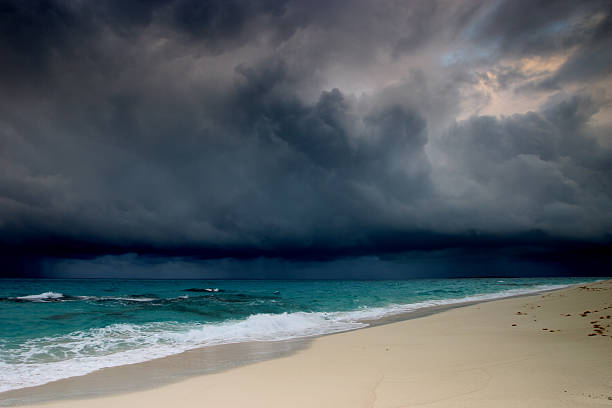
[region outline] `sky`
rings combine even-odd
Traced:
[[[193,276],[216,259],[224,272],[205,276],[242,277],[281,276],[423,276],[511,273],[611,274],[612,235],[612,1],[471,0],[390,1],[386,0],[235,0],[102,1],[0,0],[0,238],[1,276]],[[390,258],[414,272],[383,272]],[[141,272],[121,272],[126,262]],[[286,272],[302,261],[301,273]]]

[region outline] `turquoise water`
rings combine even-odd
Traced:
[[[446,279],[387,281],[294,281],[110,280],[0,280],[0,391],[41,384],[62,378],[85,374],[101,368],[144,361],[208,345],[252,341],[270,341],[324,334],[366,327],[369,320],[431,306],[502,297],[562,287],[567,285],[596,280],[587,278],[504,279]]]

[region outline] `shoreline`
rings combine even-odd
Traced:
[[[108,367],[83,375],[70,377],[35,386],[0,392],[0,407],[23,406],[27,404],[100,397],[150,389],[161,386],[175,383],[185,379],[222,372],[230,369],[244,366],[258,362],[285,357],[307,348],[311,342],[318,338],[421,318],[456,308],[508,298],[533,296],[554,290],[546,290],[538,292],[478,301],[471,301],[426,307],[410,311],[385,316],[379,319],[361,321],[369,326],[344,331],[283,340],[242,342],[198,347],[175,354],[137,363]]]
[[[512,301],[528,302],[530,298],[569,291],[600,284],[611,286],[611,280],[583,285],[573,285],[560,289],[554,289],[499,298],[440,305],[388,316],[368,322],[368,327],[337,333],[332,333],[311,337],[269,342],[247,342],[203,347],[145,362],[107,368],[82,376],[67,378],[38,386],[8,391],[0,394],[0,406],[21,406],[34,403],[71,403],[81,398],[89,398],[85,401],[95,401],[149,392],[206,377],[213,377],[227,373],[238,371],[264,363],[289,360],[299,354],[310,353],[313,345],[323,339],[363,332],[418,321],[423,322],[434,317],[443,316],[452,311],[474,308],[479,309],[481,305]],[[139,378],[139,382],[125,385],[127,379]],[[109,379],[114,379],[115,386],[109,384]],[[235,357],[238,354],[242,357],[238,362]],[[104,385],[96,390],[96,383]],[[141,376],[146,372],[147,376]]]

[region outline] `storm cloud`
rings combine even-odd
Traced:
[[[612,108],[610,104],[610,3],[606,1],[410,1],[188,1],[0,1],[0,240],[5,254],[82,256],[132,252],[211,257],[329,257],[470,247],[609,245],[612,239]]]

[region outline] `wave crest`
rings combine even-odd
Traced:
[[[40,294],[34,295],[29,295],[18,297],[15,298],[21,300],[38,301],[47,301],[60,299],[65,297],[62,293],[58,293],[49,291],[50,292],[45,292]]]

